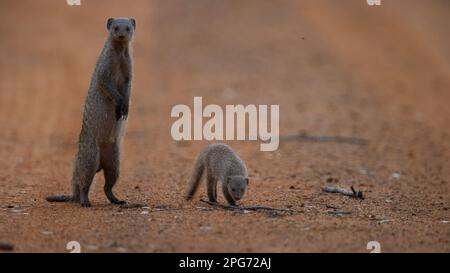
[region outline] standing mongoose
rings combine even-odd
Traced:
[[[248,188],[249,181],[246,166],[242,159],[226,144],[211,144],[200,154],[196,161],[190,182],[190,187],[186,196],[187,200],[192,199],[197,189],[205,170],[206,170],[206,177],[208,198],[212,202],[217,202],[217,180],[220,180],[222,184],[222,189],[224,196],[230,205],[236,205],[236,202],[243,198]]]
[[[79,136],[78,152],[75,163],[72,180],[72,195],[53,196],[47,197],[47,201],[54,202],[79,202],[82,207],[91,207],[88,195],[91,184],[96,173],[103,170],[105,179],[104,191],[111,204],[122,204],[126,202],[117,199],[112,190],[119,176],[121,145],[126,126],[129,109],[133,65],[131,48],[130,44],[136,27],[136,21],[131,18],[109,18],[106,23],[109,34],[95,68],[85,103],[81,132]]]

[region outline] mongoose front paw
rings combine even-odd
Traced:
[[[116,110],[116,119],[118,120],[123,117],[124,117],[125,120],[128,115],[129,109],[129,103],[122,100],[121,100],[117,103]]]

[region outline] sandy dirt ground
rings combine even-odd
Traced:
[[[0,242],[12,244],[15,252],[66,252],[67,241],[79,241],[83,252],[365,252],[368,241],[379,241],[382,252],[450,252],[450,50],[450,2],[445,0],[384,0],[381,7],[370,7],[363,0],[329,1],[241,0],[152,1],[82,0],[81,7],[68,7],[64,1],[0,0],[0,19]],[[119,197],[129,201],[148,203],[149,209],[123,209],[108,203],[103,193],[103,178],[101,173],[96,176],[91,193],[92,208],[84,209],[75,204],[47,203],[45,197],[52,194],[69,193],[73,161],[75,157],[84,101],[93,68],[106,36],[106,18],[116,16],[133,16],[138,21],[134,45],[135,77],[120,180],[115,189]],[[250,190],[241,204],[289,208],[298,212],[291,215],[257,212],[244,213],[212,208],[198,200],[206,197],[204,186],[191,203],[185,202],[183,197],[194,160],[207,141],[175,142],[171,136],[171,108],[179,103],[193,106],[193,96],[203,96],[203,104],[280,104],[280,148],[274,152],[260,152],[260,141],[227,141],[246,161],[250,176]],[[368,140],[366,145],[348,143],[307,141],[294,135],[356,137]],[[325,184],[364,191],[365,201],[320,191]],[[335,208],[351,213],[343,215],[330,214]]]

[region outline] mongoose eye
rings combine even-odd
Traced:
[[[114,26],[114,30],[116,33],[119,29],[119,27],[117,25],[115,28]]]
[[[235,192],[236,191],[235,188],[232,188],[232,192]]]
[[[127,33],[128,32],[130,31],[130,27],[127,26],[126,29]]]

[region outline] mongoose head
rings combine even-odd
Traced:
[[[238,201],[243,198],[247,190],[249,181],[247,177],[241,176],[228,176],[227,179],[227,183],[228,191],[233,198],[234,200]]]
[[[107,22],[107,28],[113,41],[126,43],[130,42],[133,36],[134,32],[136,28],[136,23],[135,19],[131,18],[109,18]]]

